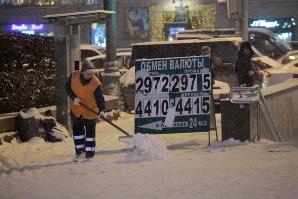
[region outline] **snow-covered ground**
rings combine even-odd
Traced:
[[[147,136],[140,136],[134,140],[136,145],[143,142],[142,146],[137,146],[135,150],[128,149],[128,144],[117,141],[122,134],[106,123],[97,124],[97,145],[95,159],[88,161],[72,162],[73,154],[73,143],[71,137],[60,143],[45,143],[41,138],[35,138],[26,143],[18,143],[15,139],[12,144],[6,143],[0,146],[0,199],[67,199],[71,198],[80,199],[163,199],[167,198],[176,199],[220,199],[224,198],[233,199],[294,199],[298,197],[298,143],[276,143],[264,140],[257,143],[244,143],[234,140],[228,140],[224,142],[213,141],[211,151],[208,145],[208,133],[179,134]],[[129,132],[133,133],[133,116],[123,113],[121,118],[116,123]],[[211,139],[215,138],[214,132]],[[220,129],[220,122],[217,127]]]

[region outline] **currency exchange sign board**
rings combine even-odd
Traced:
[[[210,66],[210,61],[209,57],[195,56],[189,57],[164,58],[152,59],[142,59],[136,60],[135,65],[136,82],[135,83],[135,133],[140,133],[163,134],[167,133],[200,132],[210,130],[210,92],[212,88]]]

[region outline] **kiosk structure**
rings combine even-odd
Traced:
[[[55,51],[56,73],[56,103],[57,121],[66,126],[69,131],[70,129],[70,118],[68,112],[69,108],[68,105],[68,101],[64,86],[67,79],[71,72],[75,70],[79,70],[80,61],[80,24],[84,24],[102,21],[107,22],[115,13],[114,11],[100,10],[89,11],[68,13],[47,15],[42,18],[50,23],[54,24],[55,44]]]

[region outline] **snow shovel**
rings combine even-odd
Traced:
[[[118,140],[122,142],[128,143],[129,142],[129,138],[133,138],[131,137],[133,136],[126,131],[112,122],[105,118],[101,116],[100,115],[100,119],[101,119],[109,124],[127,136],[122,136],[118,137]],[[80,106],[81,105],[85,108],[98,116],[99,116],[99,113],[98,113],[86,105],[80,102]]]

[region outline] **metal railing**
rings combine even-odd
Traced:
[[[260,86],[256,85],[255,85],[251,87],[233,87],[230,91],[230,102],[232,103],[236,103],[240,104],[240,106],[244,104],[248,104],[256,101],[258,102],[264,117],[266,123],[270,129],[272,133],[273,138],[278,142],[281,142],[282,140],[281,136],[276,126],[269,109],[266,100],[261,91]]]

